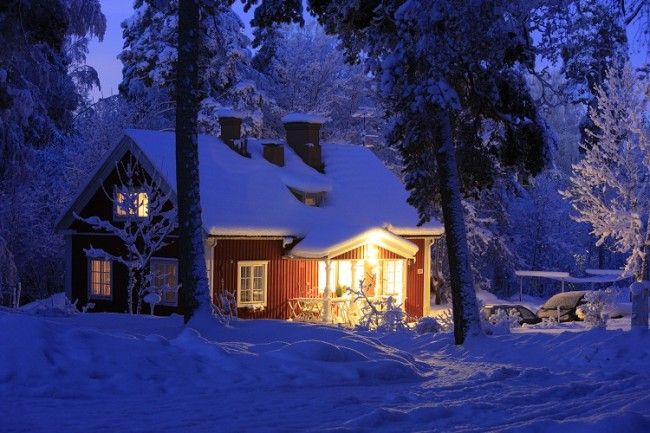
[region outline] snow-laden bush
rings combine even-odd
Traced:
[[[231,321],[236,319],[238,314],[237,309],[237,304],[236,297],[234,293],[226,290],[227,291],[220,292],[217,298],[217,301],[214,306],[214,314],[222,325],[228,325]]]
[[[512,328],[521,326],[519,324],[521,318],[520,314],[516,309],[512,308],[507,311],[503,309],[499,309],[493,314],[486,319],[482,319],[483,329],[488,335],[499,335],[508,334]]]
[[[609,311],[616,296],[616,292],[614,288],[610,287],[604,290],[593,290],[586,293],[584,298],[587,303],[579,308],[584,315],[583,320],[592,327],[601,328],[605,328],[609,317]]]
[[[423,317],[419,319],[415,327],[416,334],[436,333],[443,332],[449,332],[453,330],[453,317],[448,310],[444,310],[439,314],[434,317]]]
[[[407,329],[406,322],[406,316],[404,311],[402,305],[397,303],[395,299],[391,296],[384,300],[380,299],[370,299],[366,293],[366,290],[374,286],[374,278],[370,282],[364,285],[363,280],[359,282],[359,290],[347,289],[350,294],[353,295],[353,302],[359,304],[359,321],[355,328],[362,330],[376,330],[384,332],[390,332]]]
[[[383,310],[381,311],[380,322],[377,330],[384,332],[391,332],[400,331],[408,329],[405,322],[406,316],[401,304],[398,304],[392,296],[389,296],[385,301]]]
[[[21,307],[21,311],[27,314],[41,316],[54,317],[71,316],[78,313],[77,306],[77,301],[71,303],[64,293],[58,293],[48,298],[32,302]],[[83,308],[83,312],[87,311]]]

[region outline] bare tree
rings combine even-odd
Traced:
[[[112,191],[103,190],[112,203],[117,219],[113,221],[106,221],[96,216],[82,217],[75,213],[75,218],[95,228],[106,232],[120,239],[124,247],[124,254],[113,254],[99,248],[90,247],[84,250],[87,257],[115,261],[125,266],[128,271],[128,281],[127,285],[129,313],[133,314],[134,310],[133,306],[134,292],[138,298],[137,313],[141,310],[142,300],[147,284],[146,270],[153,255],[167,244],[168,238],[176,228],[176,212],[171,203],[171,192],[162,190],[159,181],[151,177],[132,157],[128,162],[117,164],[117,171],[120,184]]]

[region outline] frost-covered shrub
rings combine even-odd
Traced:
[[[537,326],[541,328],[555,328],[557,327],[559,323],[556,317],[554,316],[550,316],[552,317],[547,317],[542,319],[542,323],[541,321]]]
[[[358,303],[360,316],[359,321],[355,328],[362,330],[376,330],[385,332],[389,332],[407,329],[405,321],[406,316],[401,304],[398,304],[391,295],[385,300],[379,300],[371,299],[367,296],[366,291],[369,287],[374,287],[374,278],[367,284],[365,286],[363,281],[359,281],[359,289],[356,291],[348,287],[348,291],[353,297],[354,303]]]
[[[390,332],[401,331],[407,329],[405,321],[406,316],[401,304],[398,304],[392,296],[389,296],[385,302],[384,308],[381,312],[380,324],[376,329],[383,332]]]
[[[616,296],[616,292],[614,288],[611,287],[604,290],[595,290],[587,292],[584,298],[587,303],[580,308],[584,315],[583,319],[585,323],[589,324],[593,327],[602,328],[606,327],[609,316],[608,312]]]
[[[519,326],[519,322],[521,319],[519,312],[514,308],[507,311],[503,309],[499,309],[493,314],[486,319],[482,319],[483,329],[489,335],[501,335],[510,333],[510,329]]]
[[[222,324],[227,325],[231,321],[236,319],[238,314],[237,310],[237,306],[236,297],[234,293],[226,290],[220,293],[217,298],[216,302],[214,306],[214,314],[217,318]]]
[[[25,314],[52,317],[70,316],[78,313],[77,306],[77,301],[71,303],[64,293],[58,293],[48,298],[40,300],[24,305],[21,309]]]
[[[449,310],[445,310],[433,317],[423,317],[419,319],[415,327],[416,333],[421,334],[429,333],[450,332],[453,328],[453,317]]]
[[[450,332],[453,328],[453,318],[448,311],[444,311],[441,315],[434,317],[423,317],[419,319],[415,327],[416,333],[422,335],[422,334],[431,333]]]

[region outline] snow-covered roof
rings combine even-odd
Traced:
[[[328,120],[325,117],[317,115],[306,113],[293,112],[282,117],[282,123],[290,123],[297,122],[304,123],[323,124]]]
[[[418,213],[406,202],[408,194],[400,180],[391,173],[369,149],[359,146],[335,144],[323,144],[322,149],[325,173],[320,173],[307,165],[289,147],[285,145],[285,166],[279,167],[267,161],[262,154],[262,144],[256,140],[249,140],[248,147],[251,158],[243,157],[214,136],[200,135],[198,141],[201,202],[204,228],[211,235],[265,236],[292,237],[302,239],[291,253],[307,257],[324,257],[328,251],[333,251],[347,240],[356,239],[365,233],[397,244],[394,234],[431,236],[442,234],[443,228],[436,220],[418,228]],[[144,130],[127,130],[126,134],[133,141],[172,189],[176,190],[175,155],[175,133]],[[307,192],[326,192],[325,200],[320,207],[309,206],[296,199],[288,187]],[[411,248],[406,241],[402,239],[401,250],[407,253]],[[377,236],[378,231],[386,231],[385,235]]]
[[[613,270],[607,270],[587,269],[586,273],[591,275],[586,277],[577,277],[571,276],[569,272],[541,271],[515,270],[515,274],[520,277],[534,277],[545,278],[560,281],[579,284],[615,282],[624,279],[629,278],[631,275],[621,270],[617,271]]]
[[[241,112],[235,110],[231,108],[230,108],[223,107],[218,109],[216,113],[219,118],[224,117],[243,119],[245,118],[245,114]]]

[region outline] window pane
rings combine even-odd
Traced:
[[[352,287],[352,265],[351,261],[340,261],[338,264],[338,286],[348,287]]]
[[[354,285],[355,290],[358,290],[360,285],[360,281],[364,280],[365,276],[364,261],[360,260],[356,262],[355,268],[355,278]]]
[[[240,265],[239,294],[239,302],[244,303],[264,303],[266,295],[266,265],[251,264],[249,265]]]
[[[326,282],[326,263],[323,261],[319,261],[318,264],[318,288],[319,292],[323,292],[325,288]]]
[[[92,259],[90,260],[89,291],[92,296],[100,296],[111,297],[111,262],[106,260]]]
[[[141,192],[137,194],[137,199],[138,205],[137,203],[138,216],[141,217],[147,217],[148,215],[148,196],[146,192]]]
[[[262,278],[263,276],[264,271],[264,267],[262,266],[255,266],[254,269],[254,274],[255,278]]]

